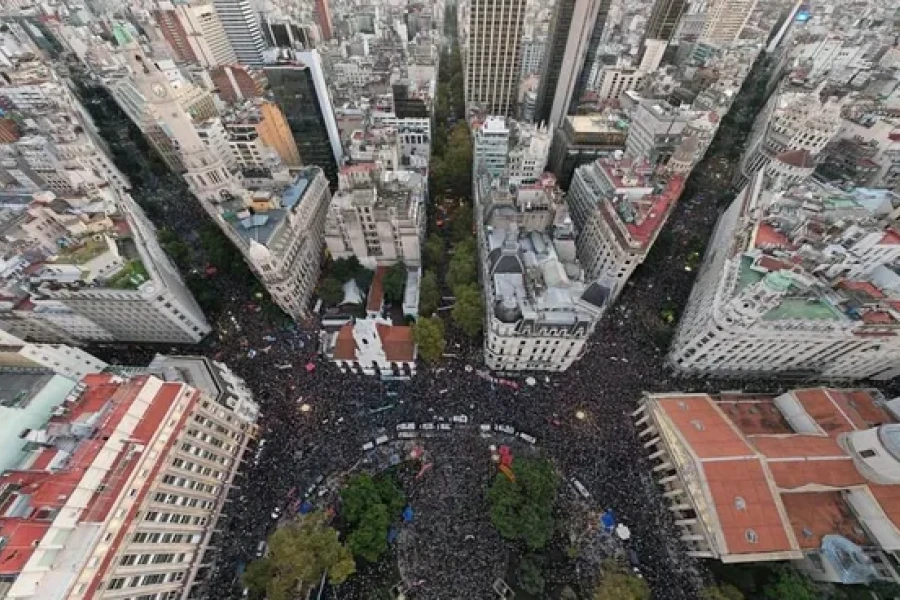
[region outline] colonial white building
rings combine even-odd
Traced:
[[[745,181],[758,171],[766,167],[776,158],[792,151],[806,151],[814,160],[837,134],[842,124],[840,101],[833,99],[822,100],[818,90],[813,92],[780,91],[773,94],[758,117],[740,163],[741,174]],[[805,159],[801,164],[809,162]]]
[[[850,380],[890,375],[900,364],[900,303],[896,291],[875,283],[871,273],[882,266],[892,266],[900,257],[900,234],[882,221],[888,209],[869,208],[848,194],[812,182],[786,189],[776,187],[760,172],[744,189],[720,219],[671,348],[668,361],[677,369],[692,373],[779,373]]]
[[[422,175],[411,171],[380,171],[374,166],[370,169],[360,169],[356,166],[343,167],[340,176],[340,189],[334,196],[330,205],[325,230],[325,241],[331,256],[337,259],[355,256],[366,267],[372,269],[379,265],[389,265],[401,260],[409,267],[421,266],[421,246],[424,236],[425,221],[426,181]]]
[[[489,368],[498,371],[540,370],[565,371],[582,355],[587,340],[606,307],[612,290],[596,282],[587,281],[576,257],[575,231],[552,175],[547,174],[533,185],[507,186],[503,180],[482,176],[476,183],[475,215],[485,309],[485,362]]]
[[[553,134],[552,127],[524,123],[503,117],[489,116],[482,120],[475,120],[472,125],[474,138],[473,155],[475,174],[485,172],[493,177],[506,176],[513,185],[536,183],[540,179],[547,165]]]

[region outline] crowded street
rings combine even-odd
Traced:
[[[324,477],[349,470],[366,456],[362,446],[383,435],[395,439],[397,423],[448,422],[453,415],[466,415],[468,426],[446,430],[446,436],[468,445],[478,424],[504,424],[532,436],[563,478],[582,481],[596,507],[611,508],[631,529],[644,576],[658,599],[694,599],[708,576],[703,567],[680,550],[670,517],[650,475],[645,451],[637,439],[631,415],[644,392],[738,389],[749,382],[683,379],[672,373],[665,364],[665,347],[672,330],[659,317],[664,306],[684,307],[694,276],[685,266],[691,253],[708,238],[727,192],[731,174],[719,172],[724,160],[713,166],[716,152],[726,152],[728,143],[716,144],[696,170],[649,259],[635,274],[597,329],[583,358],[564,374],[535,374],[537,385],[515,389],[481,378],[473,371],[483,368],[480,347],[449,339],[446,358],[438,368],[422,368],[410,382],[383,382],[371,377],[342,373],[317,355],[317,323],[295,325],[259,309],[253,290],[243,281],[223,273],[205,278],[202,284],[220,300],[221,310],[211,316],[215,332],[198,347],[168,348],[102,347],[90,349],[114,365],[146,365],[156,352],[202,354],[223,362],[248,382],[262,411],[257,445],[251,448],[225,507],[225,525],[214,540],[218,550],[207,598],[235,598],[241,595],[240,573],[275,526],[272,510],[288,506],[292,490],[306,490]],[[475,585],[457,598],[473,599],[496,597],[486,583],[503,574],[503,548],[493,531],[477,532],[489,526],[478,489],[486,479],[486,473],[452,473],[467,466],[466,458],[435,464],[434,481],[423,487],[415,539],[401,538],[400,545],[418,556],[400,558],[400,573],[409,572],[411,597],[448,600],[445,583],[464,576]],[[130,174],[139,183],[134,194],[158,224],[163,223],[201,254],[195,239],[206,217],[196,203],[185,200],[185,191],[175,176],[146,171]],[[380,564],[364,568],[332,597],[355,598],[368,586],[364,578],[395,577],[398,569]],[[476,550],[461,557],[451,555],[467,535],[477,535]],[[445,488],[453,482],[454,502],[438,502],[426,490]],[[776,382],[752,381],[753,389],[779,389]],[[560,573],[559,580],[580,575]],[[515,376],[522,383],[527,373]],[[719,135],[730,135],[728,126]]]

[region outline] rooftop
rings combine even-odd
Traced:
[[[869,488],[892,524],[900,533],[900,486],[875,485],[866,479],[837,439],[841,433],[863,430],[896,420],[878,393],[861,389],[808,388],[791,391],[778,396],[731,393],[714,396],[703,394],[660,394],[647,396],[645,405],[656,423],[666,422],[659,430],[669,451],[687,457],[681,467],[686,473],[699,472],[699,477],[690,477],[700,485],[693,500],[713,505],[713,512],[704,518],[714,537],[720,532],[721,540],[712,542],[718,555],[729,562],[742,560],[739,555],[752,555],[757,561],[760,554],[772,553],[778,559],[798,557],[801,549],[821,548],[825,536],[840,535],[857,544],[868,544],[867,535],[848,504],[847,491]]]

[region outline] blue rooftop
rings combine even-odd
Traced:
[[[301,200],[310,182],[310,180],[305,177],[301,176],[290,186],[284,190],[281,201],[284,208],[291,209]]]
[[[248,229],[256,227],[261,227],[266,225],[269,219],[268,215],[262,214],[256,214],[249,217],[242,219],[240,223],[243,228]]]

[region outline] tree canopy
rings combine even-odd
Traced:
[[[433,271],[427,271],[420,282],[419,297],[419,315],[426,317],[431,316],[439,307],[441,300],[441,294],[437,276]]]
[[[407,277],[407,269],[404,261],[399,261],[391,266],[384,275],[382,283],[384,292],[385,301],[392,304],[397,304],[402,302],[406,285]]]
[[[332,276],[324,278],[319,284],[318,295],[327,306],[336,306],[342,301],[344,296],[342,283]]]
[[[738,588],[730,584],[719,584],[705,587],[701,594],[701,600],[744,600],[744,595]]]
[[[624,567],[613,559],[609,559],[602,564],[602,580],[593,593],[592,600],[649,600],[651,595],[649,587],[643,579],[631,573]]]
[[[781,600],[787,598],[794,600],[814,600],[820,597],[814,582],[805,575],[788,566],[777,569],[775,578],[763,588],[763,596],[768,599],[775,600]]]
[[[342,583],[355,572],[356,567],[350,550],[339,541],[337,531],[327,525],[325,516],[319,512],[314,512],[275,531],[268,540],[269,553],[265,558],[252,562],[245,572],[243,579],[253,598],[265,598],[269,600],[287,600],[294,597],[298,589],[306,590],[318,584],[326,570],[329,582],[334,585]]]
[[[532,550],[546,546],[552,535],[554,524],[552,513],[558,486],[558,480],[550,462],[545,459],[517,458],[512,467],[516,481],[512,481],[503,474],[498,473],[488,493],[491,521],[504,538],[512,540],[521,540]]]
[[[381,477],[374,479],[363,472],[351,478],[346,488],[341,490],[342,516],[350,527],[347,543],[354,555],[361,557],[370,562],[375,562],[387,548],[387,534],[391,522],[399,513],[405,502],[405,497],[390,477]]]
[[[456,324],[468,337],[473,338],[477,337],[483,327],[484,310],[482,297],[477,286],[473,284],[458,287],[456,291],[456,300],[452,312],[453,319]]]
[[[418,351],[423,360],[429,363],[434,363],[442,358],[446,343],[444,338],[443,323],[437,315],[429,318],[422,317],[415,323],[413,331],[415,341],[418,346]]]

